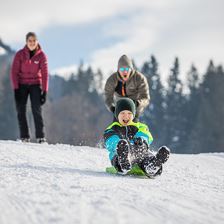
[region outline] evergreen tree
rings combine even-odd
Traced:
[[[47,131],[47,135],[50,142],[54,143],[61,142],[78,145],[80,144],[89,145],[95,146],[99,140],[102,133],[104,129],[107,124],[108,116],[103,100],[102,95],[96,89],[101,85],[98,81],[102,82],[102,73],[99,71],[97,78],[91,67],[84,69],[83,63],[81,63],[78,70],[77,74],[71,74],[69,80],[65,81],[64,88],[64,94],[61,98],[56,101],[51,103],[47,109],[46,115],[48,118],[47,120],[48,124],[46,125]],[[52,129],[55,132],[51,132]]]
[[[199,85],[200,84],[199,75],[196,67],[192,64],[191,69],[188,73],[187,76],[187,84],[190,91],[191,92],[189,93],[194,95],[196,91],[197,93]]]
[[[78,87],[77,76],[73,73],[72,73],[69,78],[69,80],[65,82],[62,88],[63,96],[70,95],[72,95],[74,91],[78,91]]]
[[[174,64],[172,68],[171,69],[170,75],[168,79],[168,87],[166,97],[166,107],[165,124],[166,144],[170,147],[173,152],[177,152],[180,153],[184,150],[182,148],[183,140],[186,136],[185,128],[186,124],[186,119],[184,115],[184,109],[186,101],[184,96],[183,95],[183,85],[179,77],[179,62],[178,58],[175,58]]]
[[[94,75],[91,67],[87,67],[89,68],[86,70],[84,70],[84,66],[83,63],[81,63],[78,69],[77,76],[77,91],[82,94],[87,95],[93,91],[94,89]]]
[[[186,124],[186,133],[187,133],[186,137],[183,142],[183,152],[190,153],[195,153],[194,148],[195,143],[191,137],[191,134],[193,131],[197,122],[199,109],[200,94],[199,89],[199,85],[200,83],[198,71],[194,65],[192,65],[191,69],[187,74],[187,85],[189,90],[189,94],[187,97],[187,99],[184,112],[184,118],[185,116],[187,121]]]
[[[159,73],[158,72],[158,63],[155,57],[152,55],[149,62],[144,63],[141,71],[146,77],[149,85],[150,95],[150,104],[148,108],[146,108],[146,109],[143,116],[143,120],[150,126],[150,130],[152,131],[155,140],[154,142],[157,148],[158,145],[164,144],[163,134],[164,124],[164,114],[165,110],[164,105],[164,88],[162,85]]]
[[[192,143],[192,147],[194,146],[194,151],[199,152],[218,152],[223,151],[223,147],[224,143],[223,139],[224,127],[224,108],[223,104],[224,100],[224,88],[223,90],[224,82],[224,75],[222,67],[220,66],[216,68],[211,60],[210,62],[207,71],[205,75],[202,83],[200,87],[200,105],[197,122],[195,126],[194,130],[192,134],[192,142],[194,142],[194,145]]]
[[[104,92],[103,91],[103,74],[101,70],[99,68],[94,76],[95,77],[94,79],[95,85],[95,89],[100,93]]]

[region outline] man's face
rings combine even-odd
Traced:
[[[130,124],[133,120],[134,119],[133,114],[131,111],[125,110],[123,111],[121,111],[118,116],[118,120],[121,125],[126,126],[130,125]]]
[[[130,77],[131,69],[132,68],[126,67],[120,67],[119,69],[119,73],[121,77],[123,80],[124,81],[126,82],[129,78]]]

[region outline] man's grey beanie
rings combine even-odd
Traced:
[[[118,71],[119,69],[119,68],[124,67],[128,67],[132,69],[133,69],[133,65],[132,60],[127,57],[127,55],[122,55],[119,60],[118,63]]]

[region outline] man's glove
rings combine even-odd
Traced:
[[[46,101],[47,95],[47,92],[43,91],[41,94],[40,101],[42,106]]]
[[[17,89],[15,89],[14,92],[15,101],[18,102],[20,101],[20,92],[19,88]]]
[[[138,105],[139,107],[139,101],[137,100],[133,100],[137,109]]]
[[[115,112],[115,108],[116,107],[112,106],[111,105],[110,110],[113,114]]]

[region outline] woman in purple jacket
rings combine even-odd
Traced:
[[[46,142],[44,131],[44,124],[43,122],[41,106],[46,102],[46,98],[48,89],[48,65],[46,56],[42,50],[38,42],[36,34],[30,31],[26,36],[26,43],[25,47],[17,52],[13,61],[11,69],[11,79],[14,91],[17,113],[18,120],[19,124],[20,134],[21,141],[25,142],[29,142],[30,138],[28,126],[26,116],[26,108],[28,96],[30,96],[31,105],[33,114],[36,132],[36,138],[38,143]]]

